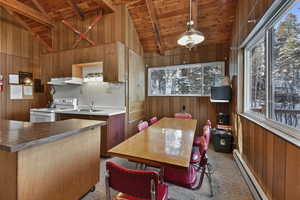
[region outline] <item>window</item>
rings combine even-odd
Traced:
[[[269,22],[264,25],[256,35],[249,41],[245,47],[245,63],[246,67],[245,74],[245,111],[264,118],[273,125],[286,130],[300,130],[300,0],[294,0],[283,4],[277,11],[277,15],[269,17]]]
[[[249,98],[247,103],[249,108],[251,111],[264,114],[266,111],[266,78],[265,45],[265,41],[264,37],[257,40],[259,41],[255,40],[254,44],[247,49],[247,54],[249,65],[249,80],[247,85],[249,88],[248,87],[249,94],[248,98]]]
[[[210,96],[210,90],[211,86],[221,79],[224,75],[224,69],[225,65],[224,62],[214,62],[210,63],[203,63],[180,65],[161,67],[149,68],[148,73],[148,96]]]
[[[271,36],[271,42],[270,75],[270,116],[272,119],[292,127],[294,127],[300,130],[300,57],[300,1],[297,1],[270,27],[269,32]]]

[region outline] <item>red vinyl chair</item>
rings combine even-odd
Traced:
[[[201,155],[200,160],[201,166],[200,164],[201,170],[199,174],[197,174],[195,167],[191,164],[188,169],[184,169],[169,167],[165,167],[163,172],[164,176],[164,180],[167,182],[187,188],[192,189],[198,189],[201,187],[206,171],[206,165],[207,159],[206,154],[208,147],[205,138],[202,136],[200,139],[200,143],[199,147]]]
[[[175,118],[182,119],[192,119],[192,115],[188,113],[175,113],[174,116]]]
[[[141,121],[137,126],[138,131],[140,132],[149,127],[149,125],[147,121]],[[141,169],[146,167],[144,165],[140,163],[136,163],[136,169],[141,168]]]
[[[210,144],[211,128],[211,121],[209,120],[207,120],[206,124],[203,128],[203,135],[206,139],[208,145]],[[198,147],[200,142],[200,136],[198,136],[194,139],[193,146],[194,146]]]
[[[158,121],[158,119],[155,115],[155,117],[153,117],[149,120],[150,124],[151,125],[152,125]]]
[[[106,162],[106,200],[111,200],[110,188],[120,192],[113,200],[168,200],[168,185],[159,183],[160,177],[158,172],[153,171],[149,171],[135,170],[127,169],[112,162]]]
[[[144,121],[142,122],[140,122],[137,127],[139,132],[144,130],[144,129],[148,128],[149,124],[148,126],[148,122]]]
[[[211,136],[211,131],[208,125],[205,125],[203,128],[203,136],[199,137],[198,136],[195,140],[194,138],[194,142],[193,146],[194,146],[191,157],[191,164],[192,164],[198,168],[201,156],[201,155],[200,151],[198,147],[200,146],[201,138],[204,137],[207,144],[208,145],[209,145]]]

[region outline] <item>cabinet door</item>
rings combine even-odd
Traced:
[[[105,54],[103,70],[104,81],[107,82],[125,82],[125,64],[126,60],[125,53],[125,45],[119,42],[115,43],[109,44],[105,46]]]
[[[61,120],[74,119],[90,119],[90,116],[88,115],[84,115],[68,114],[57,114],[57,120]]]

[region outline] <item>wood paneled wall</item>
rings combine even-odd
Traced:
[[[262,187],[269,199],[284,200],[295,200],[300,198],[300,149],[297,147],[271,132],[243,117],[240,117],[241,127],[243,135],[242,142],[243,142],[242,151],[242,156],[254,175],[258,182]]]
[[[128,123],[128,130],[127,137],[129,137],[133,135],[138,132],[137,128],[137,124],[138,124],[140,120],[145,118],[145,66],[143,57],[131,50],[129,50],[128,54],[128,82],[127,101]]]
[[[113,43],[119,41],[125,44],[129,48],[141,55],[143,54],[143,49],[139,40],[138,36],[131,18],[125,5],[118,5],[115,13],[107,14],[103,15],[102,19],[98,22],[96,26],[88,33],[88,37],[98,45]],[[55,51],[69,50],[72,49],[73,43],[79,37],[71,29],[64,25],[60,20],[55,23],[56,27],[53,31],[53,46]],[[90,13],[85,16],[84,20],[81,20],[77,17],[70,18],[66,20],[72,24],[81,32],[85,32],[89,26],[98,14],[97,12],[93,12],[95,13]],[[87,41],[83,40],[79,43],[78,48],[91,47]]]
[[[125,47],[125,54],[123,62],[125,67],[126,87],[126,103],[127,111],[126,124],[127,128],[126,138],[137,132],[136,129],[136,123],[140,120],[144,118],[145,90],[144,84],[145,70],[143,59],[143,48],[139,40],[138,35],[128,11],[125,5],[118,5],[116,13],[105,15],[88,35],[90,39],[96,42],[97,46],[92,47],[85,41],[81,41],[79,47],[76,49],[72,49],[73,42],[77,39],[77,36],[68,28],[60,22],[57,22],[57,27],[54,31],[54,46],[56,51],[52,53],[43,53],[41,56],[41,66],[43,66],[42,73],[46,75],[43,79],[47,80],[51,77],[71,76],[71,64],[78,63],[105,61],[108,57],[106,51],[110,50],[109,46],[117,41],[123,43]],[[66,20],[70,22],[81,31],[85,30],[96,16],[97,13],[92,13],[84,17],[86,18],[82,21],[76,18],[73,18]]]
[[[0,119],[21,120],[29,120],[29,109],[32,107],[37,107],[40,105],[46,104],[47,100],[45,97],[44,93],[34,93],[34,99],[30,100],[10,100],[9,94],[8,77],[8,73],[14,73],[18,74],[20,71],[29,72],[33,73],[33,78],[43,78],[43,74],[41,73],[41,69],[39,63],[39,45],[37,41],[33,38],[31,34],[24,29],[18,24],[15,21],[5,10],[0,7],[0,72],[4,77],[4,91],[0,93]]]
[[[198,120],[197,127],[197,134],[201,134],[201,130],[207,119],[210,119],[215,126],[216,122],[216,117],[218,112],[222,112],[229,113],[229,104],[221,104],[211,103],[208,97],[147,97],[146,114],[148,118],[152,116],[165,117],[173,117],[175,112],[182,112],[182,106],[185,105],[186,107],[186,111],[192,114],[194,118]],[[229,49],[228,44],[211,44],[213,45],[202,46],[202,45],[190,51],[184,48],[180,48],[173,50],[167,51],[164,56],[155,54],[156,53],[145,54],[145,64],[149,65],[147,67],[164,66],[182,64],[203,62],[226,61],[226,74],[228,71],[228,67],[227,62]]]
[[[238,129],[239,150],[248,166],[268,197],[269,199],[280,200],[289,200],[300,199],[300,149],[294,145],[290,143],[278,136],[255,123],[241,116],[238,116],[236,112],[236,108],[231,109],[235,124]],[[243,67],[243,63],[238,63],[238,57],[239,51],[237,48],[251,31],[255,24],[247,22],[254,19],[258,21],[269,7],[273,1],[271,0],[251,0],[249,1],[238,1],[238,5],[236,11],[236,22],[234,26],[231,48],[230,59],[230,69],[236,72],[238,67]],[[238,87],[242,89],[243,85],[238,85]]]

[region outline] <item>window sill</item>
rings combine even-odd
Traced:
[[[239,113],[239,115],[253,122],[271,132],[276,135],[293,144],[298,147],[300,147],[300,140],[288,134],[283,132],[284,131],[279,130],[276,128],[272,127],[271,122],[267,120],[256,117],[251,114],[247,113]]]

